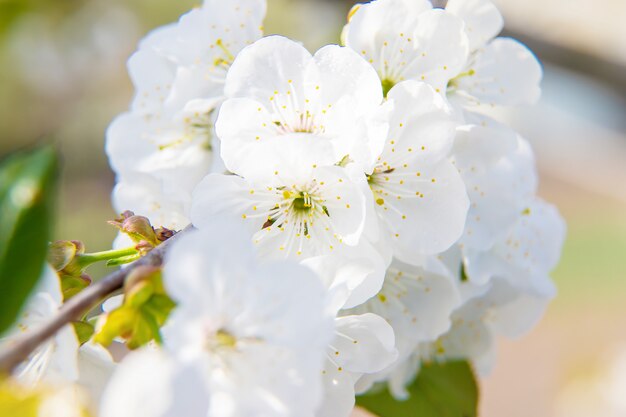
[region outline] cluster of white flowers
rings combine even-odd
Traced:
[[[287,416],[348,417],[356,397],[377,383],[388,383],[393,394],[401,399],[423,361],[467,359],[481,372],[492,367],[495,336],[517,337],[534,325],[556,291],[548,274],[558,261],[566,227],[555,208],[536,197],[537,181],[533,155],[527,140],[487,115],[492,107],[533,104],[539,97],[542,68],[532,53],[516,40],[496,37],[502,28],[502,17],[489,0],[449,0],[446,9],[435,9],[427,0],[377,0],[353,7],[342,35],[343,46],[327,45],[312,55],[299,43],[280,36],[262,36],[265,0],[205,0],[202,6],[184,15],[178,22],[150,33],[128,63],[136,94],[130,109],[113,122],[107,134],[107,152],[117,177],[113,203],[120,212],[129,209],[148,217],[153,224],[179,230],[191,222],[198,230],[176,241],[165,262],[164,285],[177,306],[163,329],[163,346],[146,346],[123,359],[111,377],[99,408],[102,417],[149,416]],[[102,387],[111,373],[104,371],[90,385]]]

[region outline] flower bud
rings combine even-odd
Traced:
[[[74,262],[77,255],[84,253],[85,249],[84,244],[79,241],[55,241],[49,245],[48,261],[55,270],[59,272],[63,271],[64,272],[71,275],[80,274],[81,271],[79,266]]]
[[[157,246],[160,242],[148,218],[143,216],[135,215],[132,211],[127,211],[122,213],[122,217],[108,222],[130,237],[135,243],[139,243],[143,241],[150,243],[152,247]]]

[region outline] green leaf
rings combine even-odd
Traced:
[[[445,363],[432,363],[423,365],[416,379],[408,388],[410,395],[406,401],[398,401],[391,395],[386,387],[378,392],[357,397],[357,404],[380,417],[476,417],[478,404],[478,387],[471,367],[466,361],[453,361]]]
[[[25,300],[41,275],[47,251],[51,228],[51,222],[57,173],[57,157],[52,147],[45,147],[31,153],[13,155],[0,164],[0,333],[5,330],[13,323]]]

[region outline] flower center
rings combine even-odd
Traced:
[[[299,133],[308,133],[312,134],[325,132],[324,126],[316,123],[315,117],[308,109],[303,113],[295,109],[296,117],[289,122],[278,120],[274,121],[274,123],[278,128],[278,129],[281,134]]]
[[[396,83],[396,82],[389,78],[386,78],[382,80],[382,85],[383,93],[384,97],[387,97],[389,91],[393,88]]]
[[[330,216],[327,208],[323,203],[323,199],[315,195],[314,190],[304,191],[297,191],[285,189],[282,191],[283,201],[276,209],[276,214],[270,218],[271,224],[278,222],[279,228],[290,222],[295,223],[303,234],[307,236],[309,232],[309,226],[312,226],[315,219],[322,215]],[[280,207],[286,207],[281,213]]]
[[[292,197],[293,193],[288,191],[287,191],[282,194],[286,199],[293,198],[291,207],[295,213],[306,213],[311,210],[313,206],[313,202],[311,197],[309,193],[304,191],[297,193],[296,197]]]
[[[227,331],[223,329],[219,329],[215,334],[209,336],[206,342],[206,349],[213,352],[225,349],[230,350],[235,348],[237,344],[237,338]]]
[[[187,145],[191,143],[196,143],[202,149],[208,151],[212,151],[212,133],[213,125],[211,119],[212,110],[204,113],[197,112],[184,118],[183,121],[183,130],[173,138],[171,135],[163,135],[170,141],[158,143],[158,149],[161,151],[181,146]]]
[[[233,335],[224,330],[220,330],[216,333],[215,337],[215,341],[218,346],[221,347],[233,348],[236,344],[237,340]]]

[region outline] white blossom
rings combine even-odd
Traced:
[[[411,263],[417,254],[434,254],[445,250],[458,240],[462,233],[469,204],[464,184],[457,170],[448,157],[453,144],[456,124],[449,108],[441,97],[426,84],[413,81],[405,81],[392,88],[387,96],[394,108],[390,115],[390,129],[384,148],[373,166],[368,171],[368,182],[373,195],[375,209],[384,232],[383,236],[391,246],[396,257]]]
[[[129,72],[136,90],[130,111],[118,116],[108,129],[106,147],[110,162],[124,188],[130,185],[141,194],[150,193],[156,186],[159,197],[152,207],[154,219],[161,219],[160,225],[173,227],[179,224],[181,215],[185,218],[193,188],[211,169],[220,170],[223,165],[219,159],[219,148],[213,156],[217,142],[214,138],[214,117],[224,95],[224,84],[227,71],[239,51],[262,36],[262,23],[266,7],[265,0],[238,0],[225,3],[213,0],[206,0],[202,6],[184,15],[177,24],[168,25],[154,31],[141,43],[139,49],[129,60]],[[116,190],[116,211],[133,210],[137,211],[145,205],[131,194]]]
[[[203,379],[198,369],[189,364],[180,363],[159,350],[142,349],[129,354],[113,375],[104,393],[99,410],[100,417],[128,417],[133,416],[156,417],[206,417],[210,400],[206,393]]]
[[[62,384],[76,381],[78,377],[78,371],[77,358],[79,345],[75,332],[71,325],[66,325],[57,332],[55,336],[42,343],[29,355],[28,359],[16,368],[13,375],[19,382],[31,387],[35,386],[41,382],[52,384]],[[39,282],[26,302],[13,328],[7,331],[0,340],[0,347],[10,347],[15,340],[26,332],[30,331],[46,324],[51,317],[56,314],[63,301],[59,279],[56,273],[47,263],[42,272]]]
[[[326,166],[338,163],[345,157],[359,164],[368,164],[376,157],[369,148],[380,149],[387,129],[381,114],[382,90],[376,72],[352,50],[334,45],[326,46],[312,55],[300,44],[280,36],[271,36],[262,39],[243,50],[228,72],[225,89],[228,99],[222,106],[216,125],[217,134],[221,141],[221,155],[229,171],[248,178],[264,167],[265,161],[259,158],[258,151],[267,156],[263,148],[283,146],[287,142],[299,143],[297,151],[308,165]]]
[[[247,226],[251,239],[257,247],[260,254],[267,259],[290,259],[305,263],[318,272],[328,288],[343,286],[349,291],[346,301],[353,305],[364,301],[376,293],[382,284],[385,262],[364,236],[367,209],[364,191],[367,187],[365,177],[360,170],[356,172],[337,166],[316,166],[308,163],[312,152],[307,155],[302,153],[298,142],[288,142],[278,146],[264,146],[255,155],[262,161],[253,178],[244,178],[233,175],[210,174],[195,189],[191,213],[193,224],[202,230],[215,217],[228,218]],[[252,173],[253,166],[247,169]]]
[[[377,295],[362,305],[350,310],[355,313],[372,312],[385,319],[393,329],[395,336],[395,345],[399,352],[398,359],[376,373],[361,376],[357,383],[357,392],[367,391],[374,382],[383,381],[396,374],[405,366],[419,346],[436,340],[450,329],[452,312],[462,304],[457,287],[447,271],[438,261],[432,259],[423,261],[425,267],[418,267],[394,261],[388,270],[383,287]]]
[[[321,370],[326,346],[332,336],[332,318],[323,288],[311,271],[294,263],[285,262],[258,266],[246,233],[231,223],[222,223],[181,238],[169,252],[164,272],[164,282],[169,293],[178,304],[164,330],[165,348],[169,357],[156,372],[164,382],[155,382],[146,389],[156,393],[176,387],[146,416],[185,415],[185,396],[190,396],[198,407],[205,396],[209,404],[204,406],[204,416],[270,415],[295,416],[313,412],[321,399]],[[135,398],[121,398],[105,393],[103,417],[132,415],[133,407],[128,407],[130,414],[116,414],[128,409],[110,403],[125,400],[135,408]],[[194,391],[181,393],[191,382],[174,382],[185,368],[197,373]],[[120,392],[127,382],[117,375],[130,373],[122,362],[111,383],[110,393]],[[219,235],[228,239],[216,239]]]
[[[486,282],[490,276],[497,276],[507,279],[512,285],[525,291],[547,296],[554,296],[555,289],[548,273],[557,265],[565,237],[566,227],[556,208],[535,197],[521,212],[517,221],[503,237],[499,239],[489,251],[476,251],[466,254],[466,270],[469,277],[478,277],[477,282]]]
[[[533,104],[538,100],[541,92],[539,84],[542,78],[542,68],[534,55],[526,46],[511,38],[496,38],[503,26],[502,16],[490,0],[450,0],[446,7],[446,11],[462,19],[465,23],[465,30],[469,40],[470,52],[468,59],[462,71],[448,82],[447,95],[451,100],[471,111],[478,110],[482,106],[511,106]]]
[[[486,118],[480,125],[466,125],[458,129],[452,156],[453,161],[467,187],[470,204],[464,231],[460,243],[464,250],[488,250],[517,220],[520,214],[533,199],[537,189],[537,177],[534,156],[529,144],[512,130]]]
[[[355,402],[355,385],[362,376],[380,371],[395,361],[398,353],[395,344],[394,332],[390,325],[382,318],[371,313],[356,315],[345,315],[338,317],[335,321],[335,338],[327,347],[325,364],[321,372],[324,385],[322,406],[317,411],[316,416],[323,417],[347,417],[351,415]]]
[[[461,72],[466,62],[468,53],[468,39],[461,19],[440,9],[432,9],[431,3],[426,0],[375,0],[368,3],[356,5],[350,13],[348,25],[344,28],[343,39],[344,43],[365,58],[377,71],[386,91],[399,82],[406,80],[424,81],[430,84],[439,92],[445,92],[448,81]]]

